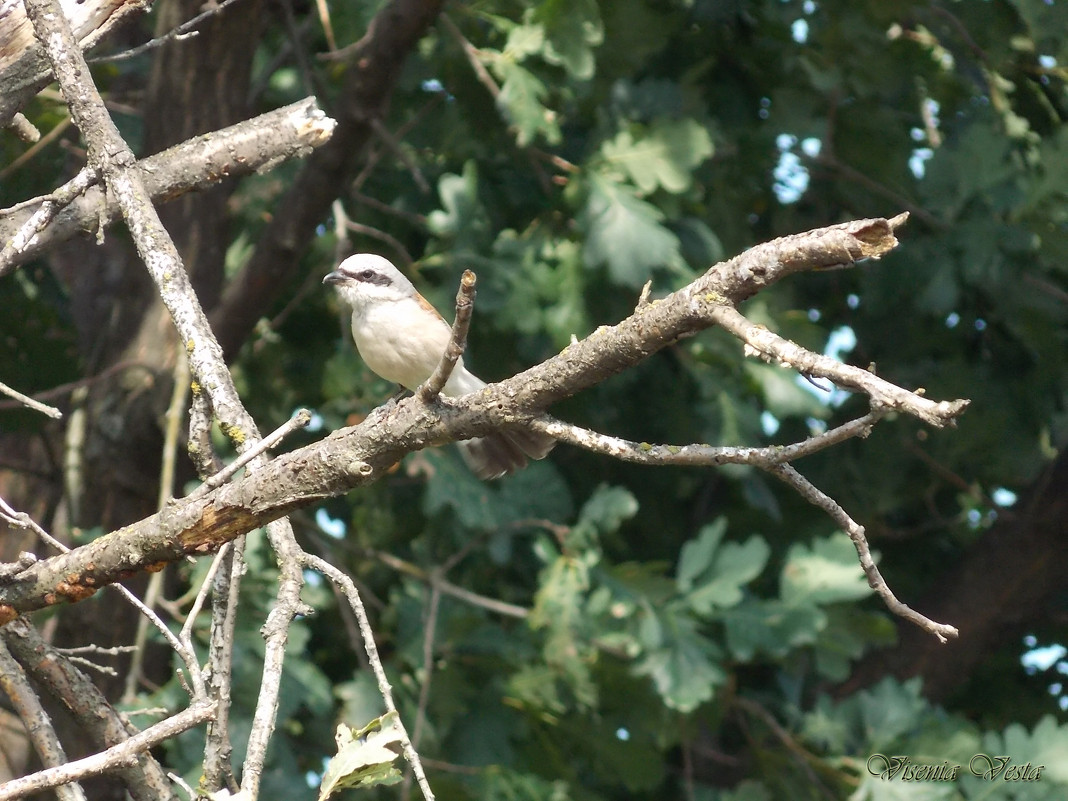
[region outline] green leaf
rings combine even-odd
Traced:
[[[636,125],[619,132],[615,138],[604,143],[601,149],[603,157],[608,164],[619,170],[636,185],[643,194],[653,193],[658,187],[675,194],[683,192],[691,186],[693,169],[713,154],[714,147],[708,131],[694,119],[671,120],[662,118],[657,120],[647,129]]]
[[[990,756],[1000,755],[1012,758],[1005,769],[1020,768],[1028,763],[1033,767],[1042,766],[1041,781],[1035,783],[1051,789],[1049,785],[1059,785],[1060,797],[1068,797],[1065,791],[1068,787],[1068,723],[1060,724],[1049,714],[1042,718],[1031,733],[1022,725],[1014,723],[1005,728],[1002,733],[990,733],[983,737],[982,750]],[[1008,782],[1012,784],[1024,782]]]
[[[519,61],[542,50],[545,43],[545,31],[543,26],[535,24],[531,25],[522,24],[513,26],[509,31],[507,41],[503,54],[506,59]]]
[[[781,658],[795,647],[812,644],[826,625],[827,618],[823,611],[815,607],[787,605],[778,600],[765,600],[750,599],[723,611],[720,615],[726,627],[727,646],[732,655],[742,661],[751,661],[758,652]]]
[[[596,0],[546,0],[533,11],[532,20],[543,25],[546,41],[543,56],[548,63],[564,67],[575,79],[586,80],[593,77],[595,71],[594,48],[603,42],[604,30]]]
[[[921,694],[922,681],[918,678],[903,682],[887,677],[874,687],[859,692],[837,703],[821,695],[813,709],[804,716],[802,731],[805,738],[833,752],[864,753],[901,753],[900,748],[909,741],[909,735],[921,727],[928,716],[934,714]]]
[[[731,542],[720,544],[726,529],[726,519],[720,518],[713,523],[702,528],[696,539],[688,541],[681,549],[677,577],[677,587],[695,613],[702,616],[711,615],[714,609],[733,606],[742,599],[741,587],[761,573],[770,554],[770,549],[762,537],[752,536],[743,544]]]
[[[363,788],[381,784],[392,784],[401,780],[401,773],[393,764],[401,752],[402,735],[397,712],[391,712],[375,719],[362,729],[355,730],[343,723],[338,724],[336,736],[338,752],[328,763],[320,786],[319,801],[323,801],[339,790],[358,787]]]
[[[872,748],[879,750],[888,749],[905,740],[911,730],[915,729],[927,712],[928,706],[921,693],[921,683],[918,678],[902,683],[888,677],[873,688],[863,691],[854,697],[860,713],[862,729]]]
[[[635,288],[644,284],[652,270],[658,267],[681,265],[678,237],[659,223],[664,217],[658,209],[635,196],[632,190],[595,173],[590,176],[589,194],[580,219],[586,233],[584,255],[588,266],[607,265],[609,274],[614,283]]]
[[[591,642],[590,621],[584,611],[586,595],[590,588],[590,568],[597,558],[594,553],[586,553],[580,558],[560,556],[541,574],[541,583],[528,622],[532,629],[544,629],[547,633],[543,650],[544,658],[574,695],[574,702],[583,707],[592,707],[596,703],[597,689],[589,668],[595,656]]]
[[[698,537],[685,542],[680,550],[676,580],[679,591],[685,593],[691,590],[697,577],[708,568],[727,528],[726,518],[720,517],[700,530]]]
[[[697,630],[697,622],[676,608],[670,606],[656,613],[656,617],[645,627],[646,655],[635,667],[637,675],[648,675],[667,706],[684,713],[690,712],[713,697],[714,689],[725,681],[727,676],[721,665],[721,651],[711,640]]]
[[[638,510],[638,503],[633,494],[626,488],[600,484],[582,506],[576,526],[589,526],[599,534],[611,533],[618,530],[624,522],[634,517]]]
[[[856,551],[850,539],[843,533],[839,532],[827,538],[815,540],[810,547],[803,544],[796,544],[789,549],[780,580],[780,595],[783,601],[790,604],[820,604],[854,600],[866,597],[872,592],[857,559]]]
[[[545,106],[541,101],[548,93],[546,86],[531,72],[517,63],[500,58],[494,65],[494,70],[503,81],[497,100],[498,105],[508,120],[516,128],[518,145],[526,148],[540,133],[549,144],[559,144],[561,133],[555,112]]]
[[[427,227],[436,235],[453,239],[455,248],[466,248],[479,253],[486,244],[488,225],[486,213],[479,198],[478,177],[478,168],[475,160],[467,160],[460,175],[446,173],[438,181],[438,192],[443,208],[431,212],[427,217]]]

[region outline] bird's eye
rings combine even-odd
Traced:
[[[360,280],[366,281],[370,281],[376,276],[373,270],[367,269],[360,272],[356,277]]]

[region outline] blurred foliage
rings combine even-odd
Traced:
[[[893,547],[883,565],[900,597],[916,596],[1000,514],[995,491],[1023,491],[1068,439],[1068,93],[1068,3],[1034,0],[950,3],[825,0],[482,0],[452,4],[410,57],[385,123],[402,136],[403,160],[387,151],[362,181],[346,205],[352,219],[392,236],[397,245],[361,233],[352,246],[406,262],[425,296],[447,311],[463,268],[480,276],[468,361],[487,381],[510,375],[629,313],[647,279],[655,297],[681,286],[712,263],[765,239],[858,217],[913,213],[898,250],[881,262],[789,279],[742,309],[760,322],[818,351],[841,329],[856,334],[847,359],[933,397],[974,401],[956,431],[931,432],[912,420],[887,420],[871,438],[807,458],[800,469]],[[878,799],[1063,798],[1068,790],[1068,726],[1044,683],[1020,681],[1019,648],[990,655],[1003,668],[996,683],[944,710],[927,704],[917,684],[889,681],[834,701],[828,691],[865,652],[894,643],[894,625],[868,589],[851,544],[822,514],[750,469],[638,468],[560,446],[548,460],[493,485],[475,481],[450,448],[411,455],[390,478],[297,518],[309,543],[356,576],[371,606],[378,640],[409,732],[420,715],[420,745],[439,799]],[[778,368],[745,361],[735,340],[710,330],[553,409],[563,419],[641,441],[751,445],[794,441],[866,411],[859,399],[813,386]],[[318,409],[326,429],[356,420],[394,391],[359,363],[332,297],[316,287],[336,244],[327,220],[306,264],[311,289],[259,330],[234,367],[240,390],[266,431],[301,404]],[[346,612],[315,582],[306,593],[319,612],[291,632],[288,682],[263,797],[311,797],[338,719],[358,729],[383,712]],[[0,322],[3,379],[33,391],[75,374],[61,291],[35,271],[32,279],[0,284],[9,312]],[[347,74],[333,62],[272,58],[286,40],[280,19],[265,34],[257,81],[264,108],[300,98],[310,79],[329,108]],[[237,642],[239,688],[257,688],[258,625],[275,577],[271,559],[257,551]],[[230,206],[242,229],[229,254],[238,265],[281,189],[274,175],[244,181]],[[874,753],[965,765],[960,781],[910,783],[873,777],[865,762]],[[65,156],[53,147],[0,182],[4,205],[51,188]],[[1040,782],[983,781],[966,770],[978,752],[1047,766]],[[379,2],[328,3],[341,45],[358,39]],[[169,758],[196,783],[197,735],[175,741]],[[61,117],[61,106],[39,100],[30,115],[46,129]],[[477,597],[430,592],[427,576],[442,576]],[[247,726],[254,699],[235,695],[235,729]],[[478,595],[527,610],[523,617],[499,613]],[[5,132],[0,147],[5,165],[20,151]],[[344,539],[321,533],[331,518]],[[180,697],[171,684],[156,702]],[[30,378],[28,362],[49,368]]]

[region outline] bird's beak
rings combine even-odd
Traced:
[[[335,270],[327,274],[324,278],[322,284],[338,284],[344,282],[347,278],[339,271]]]

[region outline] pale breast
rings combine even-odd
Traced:
[[[352,330],[357,349],[368,367],[382,378],[403,385],[412,391],[428,378],[436,366],[449,340],[449,329],[443,321],[425,316],[422,310],[413,302],[387,303],[362,312],[354,311],[352,318]]]

